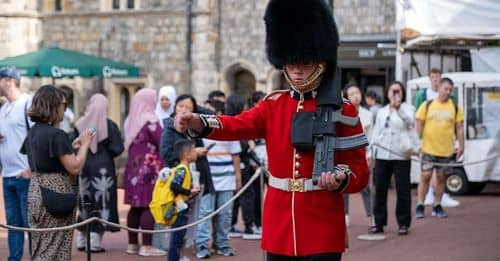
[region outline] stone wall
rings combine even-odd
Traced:
[[[46,15],[43,20],[44,26],[44,46],[56,45],[60,47],[76,50],[86,53],[101,56],[118,61],[129,63],[141,67],[143,74],[152,76],[154,88],[167,84],[172,84],[183,90],[186,86],[188,76],[185,67],[186,39],[186,18],[183,12],[157,11],[137,11],[135,12],[111,12],[91,14],[60,14]]]
[[[0,59],[25,53],[25,52],[32,51],[37,49],[42,37],[41,32],[42,28],[40,19],[37,11],[39,2],[31,0],[0,0]]]
[[[221,76],[223,85],[227,79],[226,71],[230,70],[231,66],[238,63],[254,74],[258,84],[257,89],[263,89],[265,82],[272,67],[267,60],[265,50],[265,26],[263,18],[268,0],[251,1],[229,0],[221,0],[222,5],[221,20],[221,41],[220,54]],[[221,87],[227,91],[228,86]]]
[[[395,32],[395,22],[396,18],[395,1],[385,0],[334,0],[334,13],[340,34],[374,34]]]

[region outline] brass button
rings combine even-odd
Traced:
[[[300,159],[300,154],[296,153],[295,156],[296,159]]]
[[[296,168],[300,167],[301,163],[300,165],[300,162],[295,162],[295,167],[298,167]]]
[[[295,176],[296,178],[300,177],[300,172],[299,171],[295,171]]]

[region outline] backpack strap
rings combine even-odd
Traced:
[[[458,113],[458,106],[453,99],[450,99],[452,102],[455,110],[454,121],[453,125],[456,133],[456,121]],[[427,114],[431,104],[434,100],[430,100],[432,101],[426,101],[426,105],[425,117],[424,117],[425,119],[427,118]],[[424,125],[425,123],[425,121],[424,120]]]
[[[30,129],[31,128],[29,123],[28,116],[28,101],[26,101],[24,108],[24,115],[25,123],[27,131],[28,133]]]

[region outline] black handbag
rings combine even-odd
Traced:
[[[43,204],[49,214],[56,218],[65,218],[71,215],[75,209],[77,204],[77,195],[75,187],[72,193],[67,193],[57,192],[39,185],[40,190]],[[34,156],[30,149],[28,157],[28,161],[31,158],[32,167],[36,173],[37,168],[33,156]],[[28,144],[31,145],[30,140],[30,133],[28,133]],[[54,175],[52,174],[46,174],[49,175]]]
[[[64,193],[56,192],[50,189],[44,187],[40,185],[41,194],[43,203],[48,213],[57,218],[65,218],[71,215],[75,209],[77,204],[77,193]]]

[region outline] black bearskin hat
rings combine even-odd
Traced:
[[[332,13],[325,0],[270,0],[266,10],[264,19],[266,24],[266,49],[268,58],[271,64],[278,69],[282,69],[286,64],[315,63],[325,62],[335,67],[336,63],[338,39],[338,31]]]

